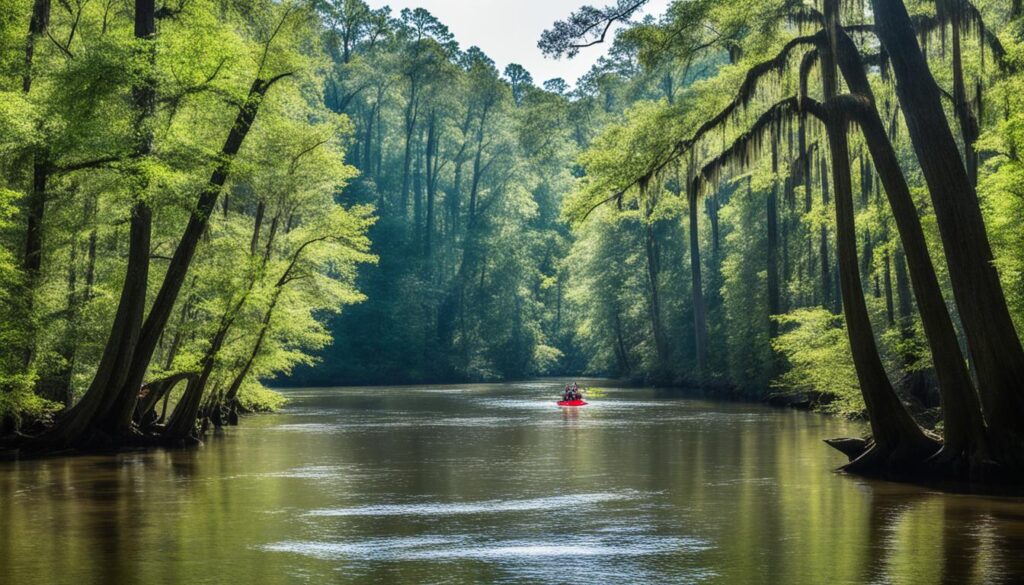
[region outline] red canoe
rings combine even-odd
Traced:
[[[556,405],[563,406],[571,407],[584,406],[588,404],[588,403],[581,399],[577,400],[566,400],[558,401]]]

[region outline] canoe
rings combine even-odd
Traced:
[[[588,403],[581,399],[577,400],[566,400],[558,401],[557,404],[559,406],[573,407],[584,406],[588,404]]]

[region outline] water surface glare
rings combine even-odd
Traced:
[[[290,403],[280,414],[244,418],[242,427],[225,430],[198,450],[0,463],[0,585],[215,584],[579,583],[839,584],[1024,583],[1024,499],[947,495],[920,488],[855,479],[832,472],[843,458],[820,442],[825,438],[864,432],[858,424],[822,416],[755,405],[687,399],[673,393],[609,387],[585,409],[555,407],[558,380],[517,383],[380,388],[302,389],[288,392]]]

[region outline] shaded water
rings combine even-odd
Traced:
[[[858,480],[831,472],[843,458],[820,442],[823,438],[860,432],[856,424],[816,415],[744,404],[686,400],[646,390],[611,389],[583,409],[560,409],[552,403],[558,383],[540,381],[514,384],[289,391],[290,404],[281,414],[252,417],[197,450],[0,464],[0,584],[300,583],[1008,583],[1024,581],[1024,500],[944,495],[917,488]]]

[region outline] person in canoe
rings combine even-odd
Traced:
[[[559,406],[582,406],[587,404],[583,399],[583,392],[577,383],[574,382],[572,385],[565,385],[562,396],[562,400],[558,402]]]
[[[571,386],[567,384],[564,389],[563,394],[562,401],[577,401],[582,400],[582,393],[577,383],[573,382]]]

